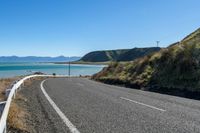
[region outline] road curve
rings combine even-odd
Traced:
[[[82,133],[170,133],[174,132],[179,133],[200,133],[200,101],[177,97],[148,92],[126,88],[108,85],[92,81],[87,79],[77,78],[55,78],[53,79],[49,79],[45,81],[43,86],[49,97],[53,100],[56,105],[77,129],[79,131]]]

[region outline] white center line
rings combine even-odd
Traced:
[[[42,82],[40,86],[41,86],[41,89],[46,98],[49,102],[60,117],[66,125],[70,129],[71,133],[80,133],[78,130],[70,121],[64,114],[57,106],[55,103],[50,97],[45,90],[43,86],[43,85],[46,80],[42,81]]]
[[[122,97],[120,97],[121,99],[131,102],[145,106],[150,108],[155,109],[160,111],[165,112],[166,110],[155,107],[150,105],[139,102],[126,98]]]

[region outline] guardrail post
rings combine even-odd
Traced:
[[[7,133],[7,124],[5,124],[4,133]]]
[[[6,98],[8,98],[9,94],[11,90],[12,89],[6,89],[5,96],[6,94]]]
[[[18,89],[21,90],[21,84],[17,90],[16,88],[16,93]]]
[[[4,102],[0,102],[0,114],[1,116],[6,103],[6,101],[2,101]]]
[[[15,99],[16,95],[16,90],[14,90],[13,99]]]

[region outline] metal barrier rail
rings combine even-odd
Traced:
[[[1,116],[0,123],[0,133],[6,133],[7,131],[7,119],[11,103],[13,97],[15,97],[16,92],[24,82],[28,79],[30,79],[36,77],[65,77],[67,76],[60,75],[56,76],[52,75],[32,75],[25,77],[14,84],[10,90],[10,92],[8,96],[7,101],[6,100],[5,105]]]

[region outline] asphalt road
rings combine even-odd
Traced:
[[[54,103],[64,115],[63,117],[67,118],[76,129],[81,133],[200,133],[200,101],[177,97],[149,92],[103,84],[93,81],[87,79],[77,78],[55,78],[46,80],[43,85],[44,89],[48,95]],[[66,124],[56,125],[63,129],[68,128]],[[46,98],[45,95],[40,95],[44,98]],[[56,118],[62,121],[61,117]],[[60,114],[54,110],[57,115]],[[65,128],[62,126],[66,126]]]

